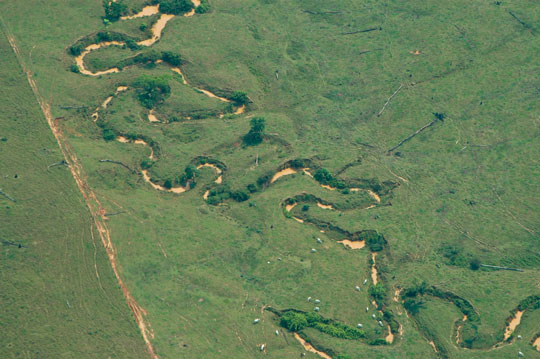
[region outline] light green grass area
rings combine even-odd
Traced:
[[[59,164],[48,167],[64,159],[3,31],[0,37],[0,55],[2,62],[0,73],[0,92],[2,99],[0,121],[0,187],[6,195],[0,195],[0,297],[2,309],[0,313],[0,353],[2,358],[146,358],[145,348],[132,314],[125,302],[88,210],[67,166]]]
[[[527,310],[511,341],[489,351],[502,336],[508,318],[525,297],[540,294],[540,236],[539,95],[540,7],[536,1],[356,1],[212,0],[210,12],[189,17],[178,16],[168,22],[159,41],[149,49],[182,55],[181,69],[189,84],[165,64],[128,66],[119,73],[90,77],[70,71],[74,61],[67,49],[78,40],[97,31],[119,31],[131,36],[146,36],[138,28],[142,20],[121,21],[105,26],[101,1],[69,2],[53,0],[42,3],[19,1],[0,4],[1,17],[18,42],[24,60],[56,117],[65,117],[61,125],[87,174],[87,182],[111,214],[107,222],[118,256],[120,274],[136,300],[146,311],[155,336],[150,340],[161,358],[290,358],[306,351],[281,324],[277,314],[263,308],[312,312],[319,298],[320,316],[355,328],[361,322],[367,337],[360,340],[343,339],[310,327],[300,331],[315,347],[339,358],[510,358],[520,350],[529,358],[540,355],[529,343],[538,329],[538,310]],[[479,316],[472,350],[456,345],[454,324],[464,313],[451,301],[426,295],[417,299],[425,302],[416,315],[407,315],[401,300],[394,301],[395,291],[423,283],[466,300]],[[376,266],[387,293],[379,308],[398,321],[393,344],[381,345],[391,319],[381,328],[371,314],[381,319],[370,298],[372,256],[368,247],[352,250],[335,241],[366,230],[376,230],[387,242],[376,258]],[[223,165],[223,187],[213,182],[218,174],[209,168],[199,170],[195,187],[179,195],[156,190],[143,180],[141,164],[151,153],[147,146],[104,139],[107,129],[115,135],[129,135],[152,144],[156,161],[147,169],[152,181],[161,185],[180,176],[200,155]],[[142,75],[169,77],[170,95],[152,108],[160,123],[150,123],[132,84]],[[344,184],[342,189],[327,190],[301,169],[270,184],[268,179],[290,159],[310,159],[310,174],[323,167]],[[137,53],[128,49],[108,48],[89,53],[85,62],[90,70],[103,70]],[[258,146],[244,146],[243,139],[254,116],[266,118],[266,137]],[[243,114],[233,114],[237,107],[199,92],[197,87],[232,100],[234,91],[244,91],[251,101]],[[242,203],[226,198],[217,206],[202,199],[207,190],[250,194]],[[306,192],[336,208],[323,210],[314,202],[300,203],[288,213],[285,201]],[[471,261],[520,269],[524,272],[469,268]],[[445,116],[394,150],[387,151],[436,118],[437,113]],[[95,124],[91,116],[109,95],[114,96]],[[137,337],[128,319],[113,329]],[[446,351],[434,351],[429,343],[432,339]],[[126,307],[120,295],[115,296],[115,307]],[[103,163],[103,158],[121,162],[131,169],[112,163]],[[129,90],[113,95],[118,86],[130,86]],[[381,203],[367,193],[367,188],[379,194]],[[69,228],[92,228],[89,221]],[[12,218],[25,224],[20,214]],[[76,192],[68,200],[79,201]]]

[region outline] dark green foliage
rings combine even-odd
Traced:
[[[79,65],[74,64],[73,63],[70,67],[71,72],[75,73],[79,73],[80,71],[79,67],[77,66]]]
[[[197,14],[201,14],[206,13],[210,11],[210,5],[208,1],[209,0],[201,0],[200,4],[195,10],[195,11]]]
[[[246,93],[245,92],[235,91],[230,98],[235,104],[239,106],[248,104],[249,103],[249,99]]]
[[[140,31],[144,31],[142,32],[147,31],[145,30],[149,27],[148,26],[146,23],[142,23],[139,27]]]
[[[163,187],[167,189],[171,189],[172,187],[172,181],[170,179],[166,179],[168,180],[165,180]]]
[[[481,267],[481,263],[479,259],[475,258],[473,258],[470,262],[470,269],[475,271],[479,269]]]
[[[192,10],[194,5],[190,0],[159,0],[159,9],[162,13],[178,15],[188,12]]]
[[[151,109],[159,103],[163,102],[170,94],[170,87],[168,83],[169,76],[154,77],[146,75],[141,75],[133,84],[133,86],[136,90],[139,102],[146,108]]]
[[[105,31],[101,31],[97,33],[96,36],[97,43],[107,41],[112,41],[112,36],[110,32]]]
[[[248,200],[249,198],[249,194],[245,193],[244,191],[238,190],[236,191],[232,191],[231,194],[231,198],[238,202],[242,202]]]
[[[172,52],[168,51],[164,51],[162,54],[161,58],[163,61],[168,63],[173,66],[179,66],[181,63],[181,58],[180,54],[176,54]]]
[[[142,47],[139,45],[138,45],[136,41],[132,39],[127,39],[126,42],[126,46],[131,50],[138,50]]]
[[[105,12],[105,18],[111,21],[116,21],[122,16],[127,14],[128,8],[126,4],[125,4],[123,0],[112,1],[108,0],[103,0],[103,5]]]
[[[442,113],[438,113],[437,112],[433,113],[433,114],[437,120],[441,121],[445,121],[444,120],[446,116],[446,115]]]
[[[143,170],[149,169],[154,163],[152,160],[148,159],[143,159],[145,160],[142,160],[140,165]]]
[[[307,204],[306,204],[302,207],[302,211],[306,212],[307,211],[309,210],[310,206]]]
[[[253,193],[257,191],[257,188],[255,184],[249,184],[248,183],[247,188],[250,193]]]
[[[383,250],[385,245],[387,242],[383,235],[374,230],[364,230],[359,233],[359,240],[364,240],[372,252],[378,252]]]
[[[249,132],[243,137],[243,141],[245,145],[252,146],[257,145],[262,142],[264,137],[265,123],[265,119],[261,117],[254,117],[250,122],[251,127]]]
[[[518,306],[518,310],[522,311],[539,309],[540,307],[540,296],[536,295],[533,295],[526,298],[520,302]]]
[[[422,301],[418,301],[414,299],[408,299],[404,301],[403,305],[406,310],[413,315],[414,315],[418,314],[420,309],[425,308],[424,304]]]
[[[315,172],[314,176],[315,180],[324,185],[328,185],[332,187],[340,189],[344,189],[346,186],[344,182],[334,177],[327,169],[323,168],[320,168]]]
[[[113,130],[106,128],[108,129],[104,129],[103,133],[103,137],[105,141],[111,141],[116,139],[116,135]]]
[[[297,332],[305,328],[310,327],[337,338],[356,340],[365,338],[365,331],[350,326],[343,323],[323,318],[322,316],[316,313],[307,313],[290,310],[282,314],[280,320],[280,325],[292,331]]]
[[[69,51],[71,55],[76,56],[80,55],[83,52],[84,48],[82,44],[78,43],[69,48]]]
[[[189,183],[192,187],[196,184],[195,179],[198,174],[199,171],[197,169],[194,165],[191,164],[185,167],[184,173],[174,179],[176,183],[182,185],[180,186],[185,186]]]
[[[370,295],[378,304],[383,302],[386,298],[387,293],[384,284],[379,282],[375,285],[371,286],[369,289],[369,293]]]
[[[281,316],[280,321],[280,325],[289,330],[296,332],[300,331],[309,325],[305,314],[297,312],[292,311],[288,311]]]

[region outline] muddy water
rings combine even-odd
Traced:
[[[197,168],[198,169],[205,167],[208,167],[213,169],[219,174],[223,173],[222,172],[222,170],[220,168],[213,164],[207,163],[203,163],[205,164],[198,165]]]
[[[203,199],[206,200],[207,200],[210,193],[210,192],[208,189],[203,195]]]
[[[276,173],[272,178],[270,182],[271,183],[273,183],[280,178],[284,176],[297,173],[297,171],[291,168],[286,168]]]
[[[138,13],[130,16],[123,16],[122,15],[121,20],[128,20],[142,17],[151,16],[159,13],[159,5],[154,5],[152,6],[147,6],[142,9],[143,10]]]
[[[379,203],[381,202],[381,200],[379,196],[377,194],[370,190],[367,190],[368,194]]]
[[[101,107],[102,109],[106,109],[106,108],[111,101],[112,101],[113,97],[117,95],[119,93],[127,90],[129,88],[126,86],[118,86],[114,95],[114,96],[110,96],[106,98],[106,100],[102,103]],[[99,112],[100,108],[99,106],[91,116],[95,122],[97,121],[99,117]]]
[[[361,249],[365,247],[365,241],[351,241],[347,239],[343,240],[337,242],[340,243],[347,247],[348,247],[351,249]]]
[[[187,85],[188,84],[183,74],[180,69],[181,68],[176,67],[172,67],[171,70],[176,73],[180,75],[182,79],[183,83],[183,84]]]
[[[385,338],[386,342],[391,344],[392,342],[393,344],[394,339],[394,335],[391,331],[391,329],[389,325],[388,327],[388,334]]]
[[[334,209],[332,205],[325,205],[319,202],[317,202],[317,206],[323,209],[328,209],[332,210]]]
[[[376,257],[377,253],[372,253],[372,258],[373,264],[371,270],[371,276],[373,284],[376,285],[377,283],[377,270],[375,264]]]
[[[294,333],[294,335],[295,339],[299,341],[304,348],[304,349],[308,351],[316,354],[325,359],[332,359],[329,355],[323,352],[319,351],[313,347],[310,343],[308,343],[301,337],[296,333]]]
[[[399,302],[399,298],[401,290],[400,289],[396,289],[394,293],[394,299],[393,297],[394,302]]]
[[[148,174],[147,170],[142,170],[142,174],[145,181],[150,184],[153,188],[158,190],[163,191],[175,193],[182,193],[186,191],[186,187],[173,187],[169,189],[166,188],[160,185],[153,183],[150,178]]]
[[[243,105],[239,107],[235,110],[234,114],[237,115],[241,114],[245,112],[246,107],[247,106]]]
[[[313,178],[313,174],[312,176],[311,172],[309,172],[309,168],[305,168],[301,170],[307,175]]]
[[[123,46],[124,44],[123,42],[113,41],[108,42],[102,42],[98,44],[92,44],[86,47],[84,51],[80,55],[75,58],[76,63],[81,73],[86,75],[93,76],[98,76],[111,73],[119,73],[119,68],[113,68],[106,70],[93,73],[84,67],[84,57],[92,51],[99,49],[103,47],[114,46]]]
[[[148,118],[149,122],[153,123],[160,122],[160,121],[155,115],[153,110],[150,110],[148,114]]]
[[[334,190],[337,189],[328,185],[322,185],[321,183],[321,187],[325,188],[329,190]]]
[[[151,153],[150,153],[149,157],[151,160],[155,160],[154,153],[152,147],[145,142],[144,140],[139,139],[132,142],[135,144],[138,144],[146,146],[150,149]],[[127,138],[123,136],[119,136],[115,139],[118,141],[122,143],[130,143],[131,141]]]
[[[298,204],[296,203],[292,203],[294,204],[290,204],[286,205],[285,209],[289,212]]]
[[[174,15],[166,14],[162,14],[158,20],[152,27],[151,32],[152,30],[152,37],[148,39],[137,42],[138,45],[145,46],[150,46],[157,42],[161,37],[162,32],[166,25],[168,21],[174,18]]]
[[[539,337],[533,342],[533,346],[537,349],[535,350],[540,351],[540,337]]]
[[[519,324],[520,324],[521,318],[523,314],[523,311],[517,311],[514,316],[514,317],[508,325],[506,329],[505,330],[504,336],[504,340],[507,340],[511,335]]]
[[[304,223],[304,220],[301,219],[296,217],[293,217],[296,221],[300,223]]]

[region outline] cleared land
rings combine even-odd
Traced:
[[[539,7],[536,2],[344,1],[211,1],[209,13],[173,16],[161,14],[104,24],[101,1],[67,3],[53,0],[42,4],[21,0],[0,5],[5,26],[17,41],[21,55],[51,111],[65,140],[85,174],[82,192],[92,191],[100,205],[89,209],[110,234],[116,253],[117,272],[136,303],[148,313],[144,318],[154,331],[144,333],[160,358],[295,357],[306,351],[308,357],[357,358],[509,358],[521,351],[528,357],[535,356],[540,302],[539,198],[540,108],[538,99]],[[245,138],[257,117],[265,117],[263,143],[247,147]],[[144,87],[149,78],[163,92],[157,102],[145,103]],[[82,49],[115,41],[119,44],[93,50],[78,62],[73,45]],[[522,269],[522,273],[473,267],[477,263]],[[134,321],[126,314],[128,331],[120,321],[115,331],[134,333]],[[245,107],[235,99],[239,90],[249,96]],[[135,13],[143,8],[142,2],[126,2]],[[164,18],[158,39],[150,30]],[[93,229],[90,219],[71,228]],[[119,291],[114,305],[126,308]],[[179,65],[166,53],[182,55]],[[81,202],[74,190],[68,200]],[[303,347],[296,334],[312,344]],[[118,69],[97,77],[91,73]],[[70,175],[62,165],[53,170]],[[13,222],[25,225],[20,213]]]
[[[2,303],[0,314],[0,326],[2,333],[0,352],[3,358],[71,357],[88,358],[147,358],[144,346],[133,317],[123,298],[90,215],[67,166],[63,164],[63,156],[58,147],[5,34],[2,31],[0,39],[0,56],[2,63],[0,70],[1,117],[0,124],[0,187],[4,193],[0,197],[0,220],[2,231],[0,235],[0,299]]]

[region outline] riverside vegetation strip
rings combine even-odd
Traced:
[[[181,76],[165,63],[122,62],[122,71],[94,77],[70,71],[75,62],[64,50],[96,31],[137,34],[131,20],[151,29],[159,14],[104,24],[102,4],[94,1],[67,7],[53,1],[45,5],[21,1],[2,5],[4,20],[19,44],[22,56],[43,96],[59,126],[87,174],[86,180],[108,213],[126,211],[107,220],[121,274],[138,303],[145,309],[153,330],[152,343],[159,357],[255,357],[263,344],[268,357],[293,357],[303,349],[291,333],[273,334],[279,323],[274,314],[259,314],[262,306],[313,312],[308,296],[321,298],[320,316],[353,327],[362,322],[367,333],[385,341],[387,329],[370,318],[375,309],[365,287],[360,293],[353,288],[369,278],[374,264],[386,292],[410,288],[423,281],[466,300],[482,315],[477,334],[464,326],[455,337],[464,315],[452,303],[423,295],[418,313],[407,319],[400,300],[385,303],[401,325],[391,345],[370,346],[359,341],[336,337],[311,327],[301,330],[314,349],[339,356],[431,357],[444,356],[475,358],[506,358],[521,351],[534,356],[535,319],[538,311],[525,311],[509,342],[494,349],[518,303],[537,292],[537,203],[532,200],[538,192],[535,163],[537,122],[533,56],[538,46],[535,32],[519,23],[534,24],[535,4],[409,2],[405,5],[356,2],[303,2],[299,4],[276,1],[212,2],[209,13],[169,19],[153,49],[182,55]],[[219,174],[212,168],[200,167],[196,175],[197,186],[179,195],[153,189],[142,177],[112,163],[98,162],[104,158],[116,160],[141,173],[151,150],[134,142],[147,142],[157,159],[147,171],[160,187],[209,160],[222,169],[222,184],[214,183]],[[170,95],[152,109],[140,105],[134,83],[142,76],[169,76]],[[338,228],[352,235],[372,228],[388,242],[373,264],[369,248],[350,250],[337,241],[348,239]],[[244,146],[241,139],[249,130],[250,116],[266,118],[266,136],[258,146]],[[227,99],[237,91],[245,91],[251,101],[244,117],[227,103],[194,90],[195,86]],[[84,61],[100,57],[107,66],[91,69],[102,72],[115,65],[122,50],[129,59],[132,50],[111,47],[90,52]],[[433,113],[445,113],[444,122],[427,128],[390,154],[385,151],[433,119]],[[474,258],[483,263],[524,269],[524,273],[468,269]],[[293,159],[312,159],[312,163],[269,183]],[[302,221],[289,220],[285,200],[307,194],[315,197],[290,208],[290,215]],[[385,196],[372,186],[388,181],[402,183]],[[66,106],[101,107],[95,124],[90,111],[60,108]],[[239,190],[250,196],[240,203],[229,196]],[[105,134],[111,139],[124,137],[134,144],[102,140]],[[381,30],[345,36],[335,35],[373,28]],[[134,0],[132,15],[146,6]],[[134,42],[148,40],[146,31],[135,36]],[[471,339],[476,350],[460,349]],[[130,86],[130,90],[114,95],[119,86]],[[3,191],[18,198],[12,189],[2,184]],[[326,183],[308,177],[325,168],[318,177]],[[252,325],[255,315],[263,317],[259,324]],[[150,109],[159,122],[149,122]],[[381,198],[379,204],[367,189]]]

